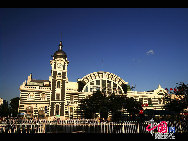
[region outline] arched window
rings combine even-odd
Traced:
[[[34,107],[30,106],[26,108],[27,117],[30,118],[34,117],[33,116],[33,108]]]
[[[60,88],[60,81],[58,81],[57,84],[57,88]]]
[[[41,96],[41,100],[46,100],[46,98],[47,98],[45,93],[42,93]]]
[[[107,94],[113,94],[111,93],[119,94],[123,94],[124,92],[123,86],[129,83],[127,82],[126,82],[122,79],[116,75],[108,72],[104,72],[100,71],[101,72],[95,72],[91,74],[89,74],[85,76],[81,79],[79,81],[84,84],[84,85],[82,89],[83,92],[94,92],[98,90],[99,90]]]
[[[34,100],[34,93],[29,93],[28,98],[28,100]]]

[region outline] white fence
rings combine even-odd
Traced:
[[[0,127],[0,133],[45,133],[45,124],[17,124],[13,125],[1,124]]]
[[[20,123],[0,124],[0,133],[148,133],[150,132],[146,131],[146,127],[150,124],[149,121],[142,122],[132,121],[127,121],[119,123],[113,122],[99,122],[96,120],[87,120],[83,119],[85,120],[68,120],[50,121],[42,120],[35,122],[30,122],[32,121]],[[177,121],[171,122],[167,121],[168,125],[168,127],[175,127],[176,132],[182,133],[187,132],[188,132],[188,123],[186,122],[175,122]]]

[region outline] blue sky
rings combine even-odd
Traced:
[[[38,79],[47,80],[50,75],[51,68],[50,64],[51,56],[58,48],[59,41],[63,39],[63,49],[67,54],[70,62],[68,68],[68,75],[69,81],[75,81],[90,73],[101,70],[110,72],[119,76],[131,85],[136,85],[136,91],[144,91],[156,89],[159,83],[164,88],[168,88],[175,87],[177,82],[183,82],[188,83],[188,54],[188,8],[182,8],[118,8],[49,8],[25,8],[0,8],[0,61],[1,65],[0,74],[0,97],[7,100],[19,96],[19,86],[26,80],[28,75],[32,73],[34,79]]]

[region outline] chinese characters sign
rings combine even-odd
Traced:
[[[175,127],[169,127],[169,130],[168,129],[167,122],[163,121],[159,123],[160,124],[155,123],[153,119],[151,119],[150,121],[151,125],[150,123],[146,128],[146,131],[149,131],[152,135],[152,137],[154,133],[154,129],[158,128],[156,129],[158,129],[158,133],[155,132],[155,139],[175,139],[175,136],[172,134],[175,133]],[[169,133],[167,132],[169,131]]]

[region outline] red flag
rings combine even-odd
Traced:
[[[174,88],[174,92],[177,92],[177,89]]]
[[[143,114],[143,110],[140,110],[139,114]]]
[[[170,91],[174,89],[170,88]]]

